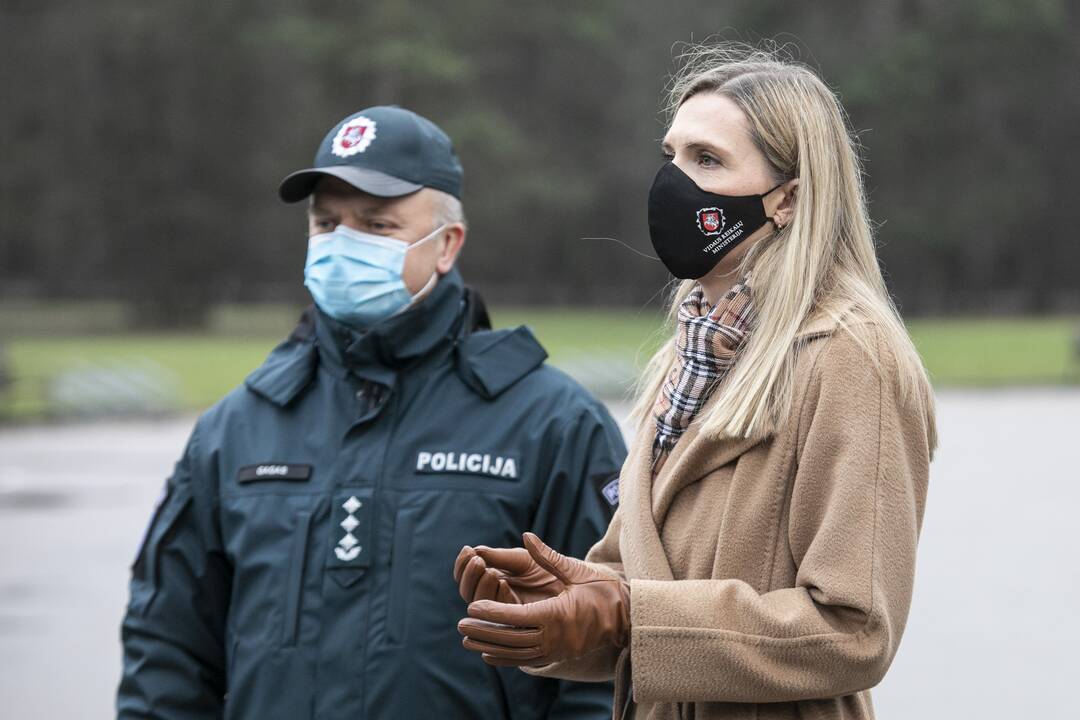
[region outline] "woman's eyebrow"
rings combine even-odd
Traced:
[[[686,144],[686,149],[693,152],[702,151],[724,158],[730,157],[730,152],[721,146],[700,140]]]
[[[705,151],[723,158],[731,158],[731,153],[724,147],[704,140],[698,139],[682,142],[680,138],[674,138],[674,142],[668,138],[664,138],[661,143],[661,149],[666,152],[671,153],[674,144],[692,152],[701,151]]]

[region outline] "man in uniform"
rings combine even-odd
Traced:
[[[431,122],[402,108],[376,107],[351,115],[331,130],[318,149],[314,167],[286,176],[278,192],[287,203],[309,198],[309,244],[304,280],[315,301],[295,331],[238,387],[199,419],[151,521],[133,567],[129,606],[122,625],[123,669],[118,698],[119,718],[152,718],[610,718],[611,689],[608,684],[572,684],[485,665],[462,647],[454,625],[465,609],[450,571],[462,545],[508,546],[528,529],[579,558],[602,534],[617,502],[616,476],[626,453],[619,431],[604,407],[563,374],[545,364],[546,353],[526,328],[491,331],[483,305],[453,267],[466,235],[460,199],[461,169],[447,136]]]

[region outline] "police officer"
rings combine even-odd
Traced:
[[[478,296],[464,285],[454,265],[466,234],[460,199],[461,169],[448,137],[430,121],[399,107],[373,107],[345,118],[322,140],[313,167],[287,176],[278,191],[287,203],[309,198],[310,239],[304,279],[315,301],[293,333],[240,386],[200,417],[151,521],[133,567],[129,605],[122,625],[123,672],[117,701],[120,718],[498,718],[611,717],[611,687],[538,678],[478,662],[462,645],[454,625],[465,609],[448,569],[464,544],[506,547],[530,529],[567,554],[582,556],[602,534],[617,502],[616,475],[626,452],[619,432],[607,411],[572,380],[543,362],[547,355],[526,327],[492,331]]]

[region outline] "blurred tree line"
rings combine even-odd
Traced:
[[[864,147],[868,185],[886,274],[906,313],[1076,311],[1080,252],[1065,193],[1080,179],[1075,158],[1080,147],[1080,10],[1070,0],[822,0],[812,3],[746,0],[657,3],[641,0],[570,2],[387,0],[158,0],[6,0],[0,8],[2,172],[0,176],[0,298],[127,298],[144,326],[198,325],[212,303],[246,301],[304,302],[305,225],[302,207],[280,204],[276,184],[288,172],[308,165],[322,136],[341,116],[373,104],[401,104],[431,117],[452,135],[466,170],[465,204],[471,228],[462,268],[495,302],[630,304],[656,303],[667,276],[663,268],[603,238],[616,238],[649,253],[644,201],[659,159],[664,120],[658,111],[678,40],[775,38],[791,46],[839,92]]]

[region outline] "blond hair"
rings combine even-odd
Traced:
[[[774,433],[791,410],[797,349],[796,335],[811,317],[825,315],[834,319],[857,339],[874,362],[878,362],[871,328],[895,360],[902,403],[925,416],[932,449],[936,444],[933,396],[927,373],[886,288],[877,259],[862,181],[858,147],[837,97],[812,70],[771,44],[758,47],[727,42],[688,46],[669,88],[669,117],[692,95],[715,92],[733,101],[744,112],[754,142],[768,161],[776,182],[798,177],[793,219],[782,229],[762,238],[740,263],[739,274],[749,273],[757,314],[755,327],[731,371],[718,388],[713,406],[697,419],[706,435],[763,438]],[[638,396],[633,415],[639,423],[650,419],[653,404],[675,362],[674,336],[652,357],[638,385]],[[697,282],[683,281],[673,294],[668,315],[669,324],[674,326],[679,306]],[[845,307],[854,310],[842,318]]]

